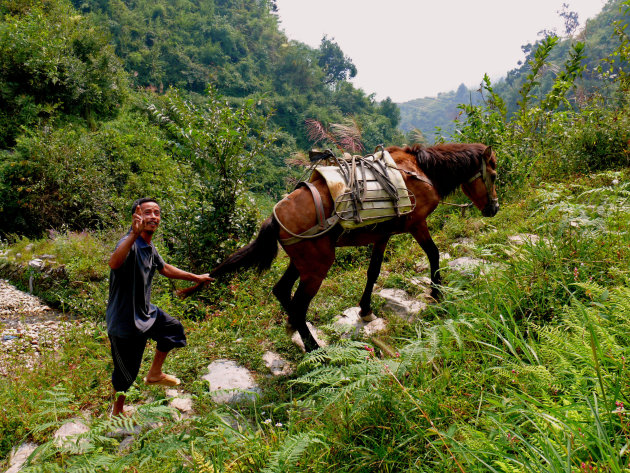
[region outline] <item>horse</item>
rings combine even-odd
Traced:
[[[393,234],[410,233],[426,254],[430,263],[431,295],[436,301],[440,296],[439,251],[431,237],[427,224],[427,218],[446,197],[459,187],[485,217],[492,217],[498,212],[499,206],[495,187],[497,158],[491,147],[478,143],[452,143],[426,147],[419,145],[386,148],[402,175],[408,190],[415,198],[415,206],[411,212],[382,222],[347,231],[338,226],[305,238],[294,237],[315,228],[323,228],[322,220],[333,216],[335,203],[323,178],[314,178],[309,185],[300,186],[276,204],[273,214],[263,222],[255,239],[229,256],[209,273],[212,277],[217,278],[241,269],[256,268],[260,271],[268,269],[277,255],[279,241],[291,261],[272,291],[288,316],[287,329],[299,331],[306,351],[312,351],[320,347],[306,324],[306,315],[310,302],[317,293],[335,259],[335,247],[373,245],[367,273],[367,282],[359,303],[361,317],[366,322],[374,319],[371,307],[371,298],[374,285],[380,273],[384,253],[389,240]],[[202,284],[179,291],[184,297],[200,289]],[[294,284],[299,278],[298,287],[292,295]]]

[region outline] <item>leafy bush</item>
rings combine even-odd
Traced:
[[[543,71],[548,68],[550,55],[558,43],[558,37],[550,36],[539,43],[531,56],[529,73],[519,91],[518,110],[509,117],[503,98],[493,89],[488,76],[484,77],[482,88],[485,102],[480,105],[461,105],[465,118],[458,123],[458,139],[465,141],[479,141],[493,146],[498,153],[500,170],[499,175],[501,183],[517,188],[526,182],[560,178],[569,174],[612,168],[629,163],[630,149],[628,127],[627,97],[623,93],[616,103],[605,103],[600,94],[594,94],[573,103],[568,100],[569,92],[573,89],[584,68],[585,54],[584,43],[578,42],[574,43],[567,59],[553,81],[545,87],[546,93],[542,98],[535,97]]]
[[[4,233],[16,233],[39,236],[47,229],[60,229],[65,226],[72,229],[99,228],[112,223],[116,216],[111,204],[111,197],[114,193],[111,180],[107,176],[107,159],[94,144],[89,134],[81,126],[69,126],[53,129],[45,128],[20,137],[13,153],[5,153],[0,161],[0,206],[0,226]]]
[[[226,103],[210,88],[207,96],[200,105],[183,98],[176,89],[171,90],[163,97],[155,97],[154,103],[149,105],[148,109],[158,125],[163,129],[169,138],[171,151],[176,158],[191,169],[190,178],[181,206],[172,209],[172,217],[166,230],[168,239],[173,247],[172,254],[178,261],[186,261],[188,266],[197,269],[214,265],[218,257],[229,253],[252,236],[257,226],[257,215],[252,201],[246,193],[247,186],[258,161],[273,139],[273,135],[265,132],[267,117],[261,116],[254,101],[248,100],[238,107],[232,107]]]
[[[126,79],[121,65],[105,35],[86,18],[76,14],[69,1],[63,0],[47,0],[49,1],[5,2],[0,10],[3,25],[0,29],[0,149],[12,146],[22,127],[35,125],[46,121],[58,110],[85,118],[93,125],[95,117],[112,115],[120,105],[126,88]]]

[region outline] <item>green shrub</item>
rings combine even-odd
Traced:
[[[122,101],[126,87],[126,78],[121,64],[103,31],[94,26],[89,19],[77,14],[68,0],[49,0],[45,2],[4,2],[0,12],[3,24],[0,33],[0,149],[12,146],[22,127],[36,126],[47,121],[59,111],[84,118],[93,125],[96,117],[110,116],[116,112]]]
[[[219,257],[230,253],[250,239],[257,227],[258,216],[253,201],[247,194],[247,185],[258,162],[274,137],[265,130],[267,118],[261,115],[254,100],[249,100],[235,108],[224,101],[210,88],[208,95],[198,104],[184,98],[175,90],[171,90],[163,97],[154,97],[148,108],[149,112],[168,137],[170,149],[180,164],[190,169],[188,186],[180,191],[185,195],[180,204],[171,209],[171,218],[165,230],[165,236],[172,248],[171,254],[179,262],[194,269],[208,268],[215,265]]]

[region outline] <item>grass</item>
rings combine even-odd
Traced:
[[[182,377],[184,389],[194,396],[196,418],[174,422],[165,406],[164,391],[135,384],[129,399],[143,407],[129,423],[159,419],[162,426],[139,435],[125,457],[117,455],[118,441],[101,435],[115,425],[106,415],[112,398],[108,381],[111,365],[102,319],[107,291],[106,257],[117,236],[67,234],[40,241],[21,240],[5,245],[9,260],[23,262],[38,254],[53,253],[66,270],[62,283],[35,284],[43,297],[83,318],[86,329],[73,331],[62,350],[31,372],[0,380],[0,457],[7,455],[11,447],[27,439],[44,444],[31,471],[171,471],[454,472],[629,472],[630,426],[625,406],[630,405],[627,359],[630,355],[630,210],[628,169],[522,190],[518,201],[504,202],[495,219],[484,219],[476,212],[462,218],[458,210],[442,206],[429,221],[437,245],[454,256],[474,256],[490,262],[489,269],[466,276],[443,268],[445,298],[412,324],[388,317],[388,332],[379,336],[399,354],[389,358],[370,339],[340,340],[325,350],[305,356],[289,342],[283,327],[285,316],[269,291],[288,263],[282,254],[265,275],[240,274],[225,285],[215,285],[195,299],[180,301],[171,296],[172,283],[160,277],[156,282],[153,301],[184,322],[190,345],[170,355],[167,368]],[[369,256],[368,249],[342,249],[310,310],[308,319],[322,327],[361,298]],[[213,404],[201,376],[210,362],[220,358],[231,358],[254,372],[264,393],[257,403],[234,409]],[[427,260],[409,236],[394,237],[386,253],[379,284],[415,292],[411,280]],[[82,455],[49,442],[57,426],[87,411],[94,420],[85,440],[91,449]],[[296,375],[270,379],[260,357],[271,349],[297,365]],[[540,241],[511,246],[506,237],[518,233],[538,234]],[[12,272],[14,282],[23,287],[28,274]],[[472,245],[451,246],[463,238],[472,239]],[[237,429],[225,420],[236,416],[241,419]],[[380,314],[381,302],[375,296],[374,309]]]

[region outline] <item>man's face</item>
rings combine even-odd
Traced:
[[[144,231],[152,234],[156,231],[160,222],[161,218],[161,213],[160,208],[158,204],[154,202],[145,202],[139,206],[141,214],[143,218],[145,224]]]

